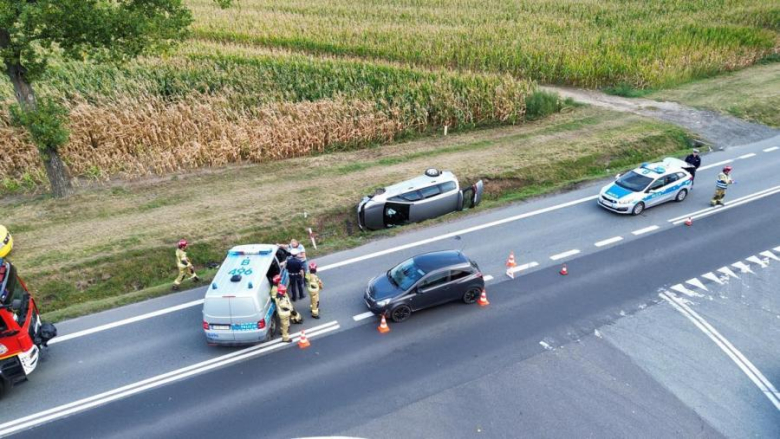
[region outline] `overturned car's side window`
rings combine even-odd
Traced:
[[[450,181],[443,183],[439,184],[439,188],[442,193],[446,193],[456,189],[457,187],[456,183],[452,181]]]
[[[426,198],[431,198],[436,196],[440,194],[441,192],[438,186],[431,186],[421,189],[420,191],[425,199]]]
[[[409,202],[418,201],[423,198],[419,191],[412,191],[400,195],[395,197],[390,198],[390,201],[402,202],[405,201]]]

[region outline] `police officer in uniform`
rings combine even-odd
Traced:
[[[716,190],[713,198],[711,201],[711,206],[721,205],[725,205],[722,201],[725,196],[726,190],[730,184],[734,183],[730,176],[730,173],[732,169],[731,166],[725,166],[722,171],[719,175],[716,184]]]
[[[684,161],[690,166],[684,169],[691,174],[692,178],[692,186],[694,182],[697,169],[701,166],[701,158],[699,155],[699,149],[693,149],[692,153],[685,157]]]
[[[315,319],[319,319],[319,294],[323,286],[322,282],[316,274],[317,270],[317,266],[315,262],[311,262],[309,265],[309,271],[305,276],[306,280],[306,284],[311,300],[310,308],[312,317]]]
[[[178,247],[176,253],[177,266],[179,270],[179,274],[175,281],[172,290],[178,290],[182,281],[183,281],[187,274],[190,274],[190,278],[195,282],[199,282],[199,278],[196,273],[194,267],[189,260],[186,253],[186,249],[188,245],[187,241],[185,239],[181,239],[178,244]]]

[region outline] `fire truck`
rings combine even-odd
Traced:
[[[15,384],[27,380],[28,375],[34,371],[38,363],[41,348],[46,347],[49,340],[56,336],[56,328],[51,324],[42,322],[35,302],[24,283],[18,276],[16,269],[8,260],[0,259],[0,398]]]

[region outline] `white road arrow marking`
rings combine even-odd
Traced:
[[[704,297],[704,295],[699,293],[697,293],[686,288],[681,284],[676,284],[670,288],[678,292],[686,295],[690,297]]]
[[[717,270],[717,271],[721,273],[722,273],[728,277],[732,277],[738,279],[740,278],[729,268],[727,267],[723,267]]]
[[[702,282],[697,278],[693,278],[686,281],[686,283],[694,286],[698,288],[703,290],[708,291],[708,290]]]
[[[719,284],[722,285],[724,284],[722,280],[712,272],[709,272],[702,275],[703,278],[710,280]]]
[[[758,265],[762,268],[766,268],[769,264],[765,262],[756,256],[755,255],[747,258],[746,257],[746,261],[754,263]]]

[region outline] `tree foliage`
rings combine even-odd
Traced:
[[[12,121],[15,125],[24,127],[29,134],[32,141],[38,148],[42,155],[46,156],[51,150],[56,150],[67,142],[69,137],[69,132],[64,123],[67,110],[52,99],[45,98],[39,100],[35,109],[28,110],[24,110],[17,104],[11,105],[10,110]]]

